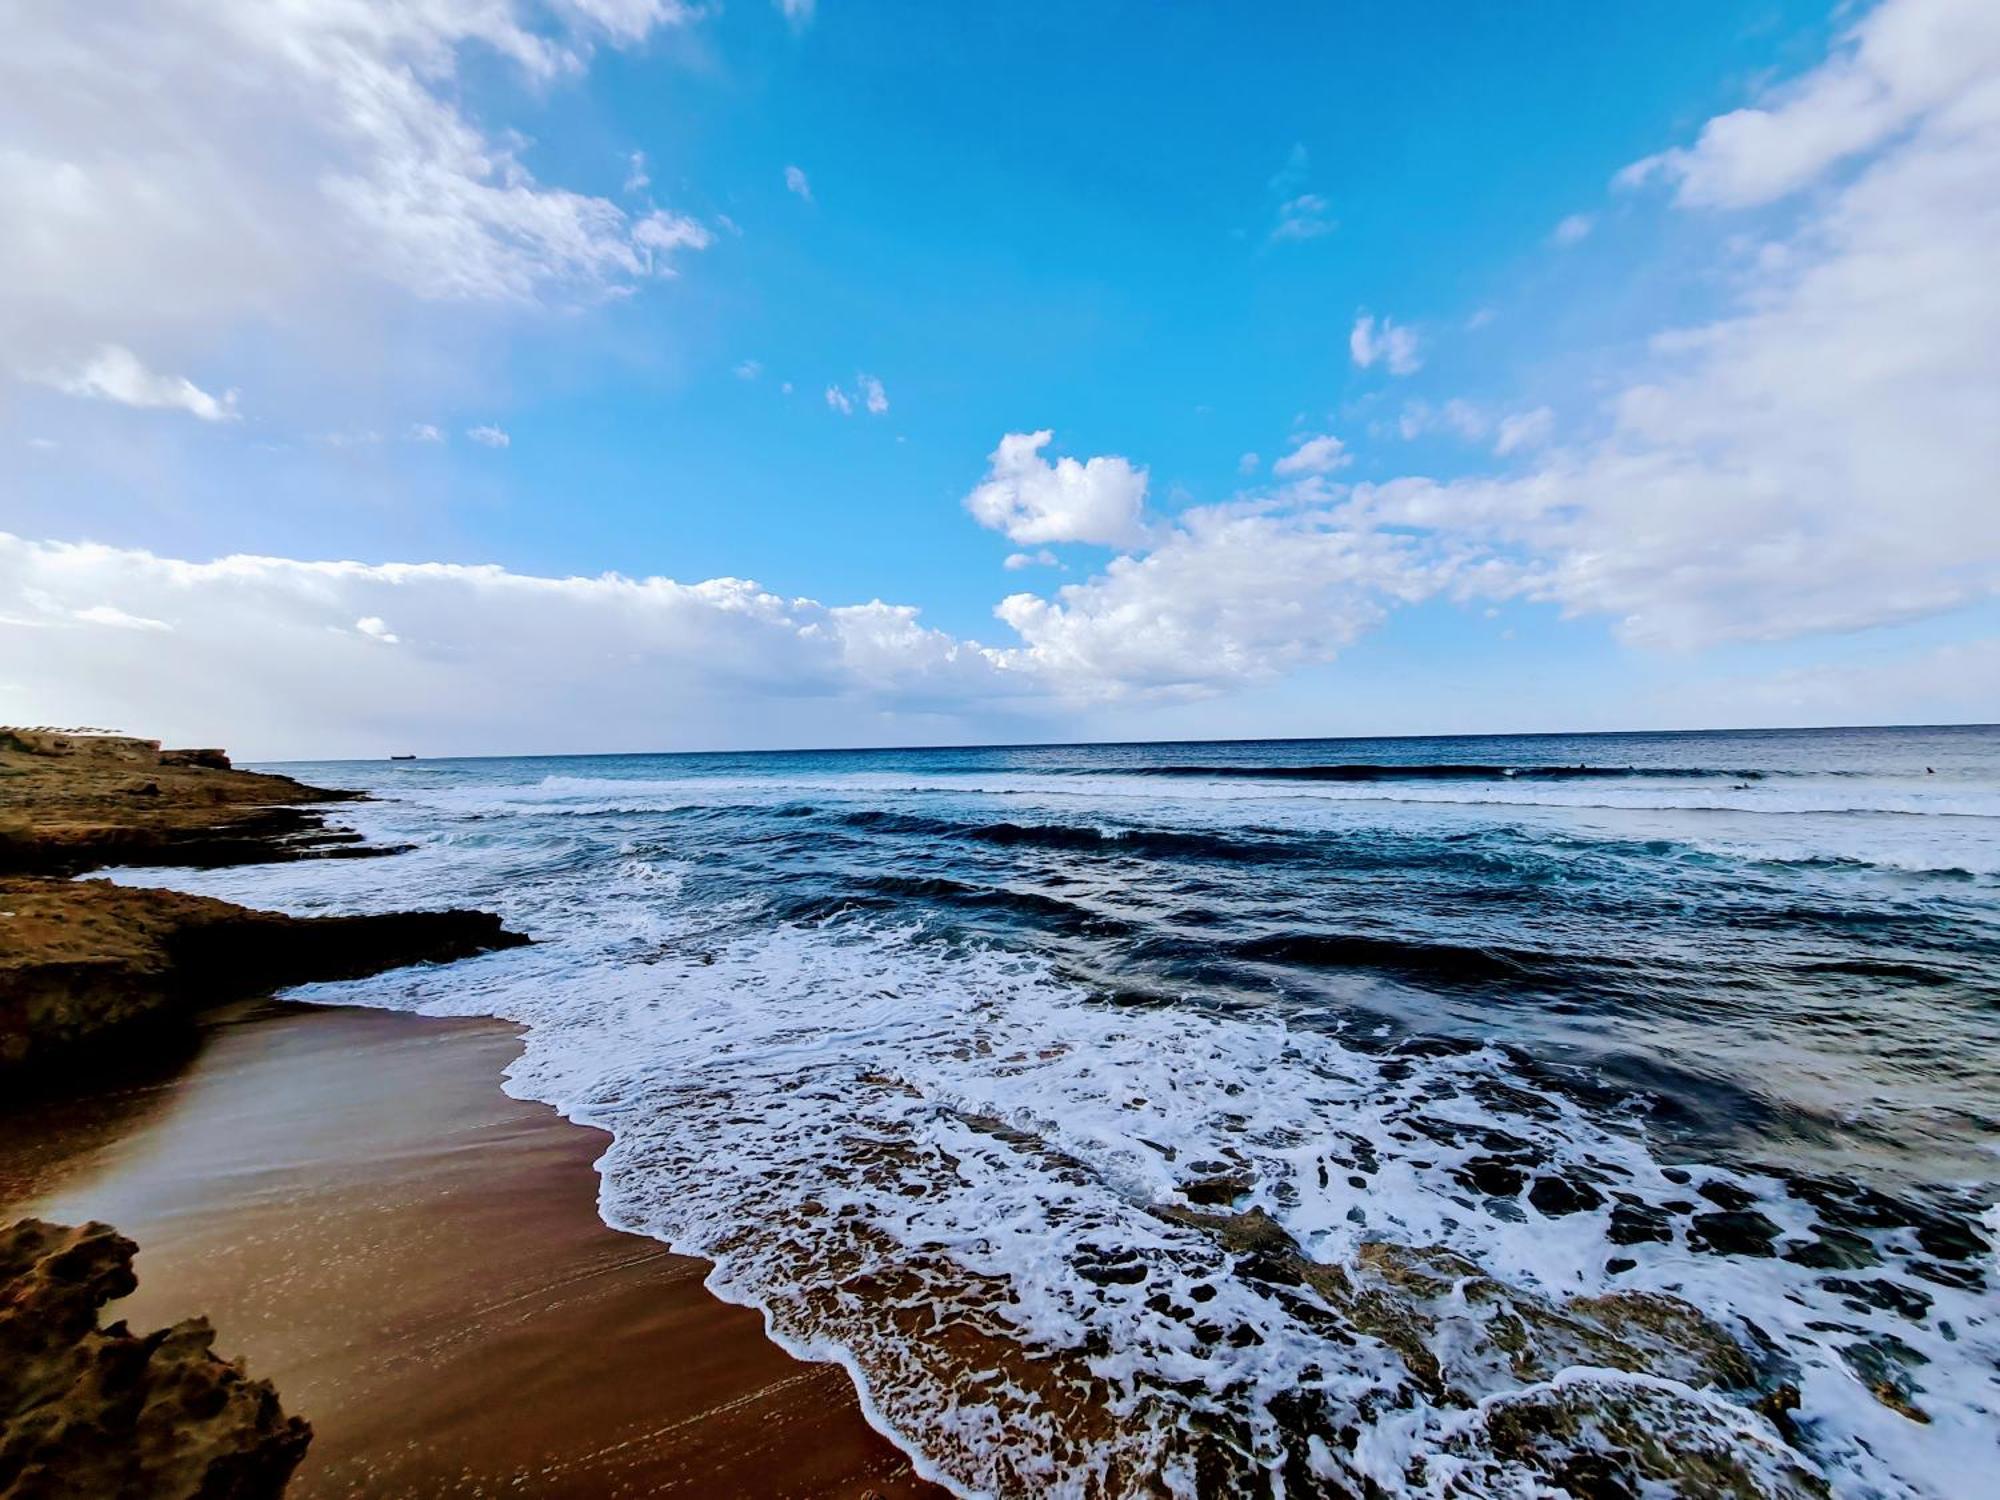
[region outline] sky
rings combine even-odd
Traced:
[[[0,722],[113,727],[270,758],[2000,720],[2000,11],[1990,0],[1687,0],[1675,5],[924,5],[853,0],[0,0]]]

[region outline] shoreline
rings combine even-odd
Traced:
[[[265,1001],[205,1018],[197,1053],[180,1070],[0,1119],[0,1199],[8,1216],[109,1220],[139,1241],[138,1290],[106,1311],[140,1326],[206,1312],[257,1377],[270,1379],[316,1432],[287,1493],[297,1496],[493,1493],[514,1487],[537,1494],[809,1494],[885,1500],[942,1495],[867,1421],[848,1373],[836,1364],[803,1362],[768,1338],[759,1312],[717,1299],[703,1284],[709,1264],[602,1223],[594,1164],[608,1137],[501,1091],[500,1073],[519,1054],[519,1029],[503,1023]]]

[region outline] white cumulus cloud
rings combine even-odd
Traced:
[[[1272,465],[1273,473],[1282,477],[1327,474],[1352,462],[1352,457],[1339,437],[1324,434],[1302,437],[1291,452],[1277,459]]]
[[[914,607],[878,602],[834,606],[777,595],[748,580],[533,576],[490,565],[373,564],[236,555],[202,563],[106,546],[34,543],[0,533],[0,722],[130,722],[173,738],[229,737],[247,755],[375,754],[412,744],[428,750],[653,748],[691,743],[823,743],[829,717],[865,741],[950,728],[967,704],[1002,705],[1038,687],[984,649],[924,626]],[[80,622],[128,627],[117,649],[105,649]],[[32,650],[7,634],[32,629]]]
[[[990,456],[987,478],[966,497],[965,506],[979,523],[1023,545],[1084,541],[1115,546],[1133,545],[1144,537],[1142,514],[1148,481],[1147,472],[1119,456],[1097,456],[1082,462],[1067,456],[1050,463],[1040,453],[1053,439],[1052,429],[1005,435]]]
[[[1963,125],[1994,110],[1995,70],[2000,66],[2000,9],[1986,0],[1883,0],[1842,35],[1832,56],[1804,76],[1775,88],[1758,104],[1709,119],[1693,146],[1664,151],[1632,164],[1618,175],[1619,186],[1635,187],[1655,178],[1672,182],[1681,204],[1739,208],[1774,201],[1817,181],[1828,169],[1881,145],[1920,122],[1957,116]]]
[[[506,431],[494,425],[479,425],[467,429],[466,436],[475,443],[491,448],[502,449],[509,447],[511,443],[511,437]]]
[[[807,175],[804,170],[795,165],[787,165],[784,170],[784,182],[788,191],[809,203],[814,201],[811,186]]]

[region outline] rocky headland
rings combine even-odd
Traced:
[[[218,866],[289,859],[393,852],[364,848],[352,832],[331,828],[307,806],[359,800],[359,793],[310,786],[285,776],[236,770],[220,749],[163,750],[157,741],[121,736],[0,727],[0,872],[63,875],[116,865]]]
[[[169,891],[63,878],[108,865],[201,866],[381,854],[304,806],[354,800],[360,794],[309,786],[288,777],[235,770],[220,749],[163,750],[155,740],[0,728],[0,1075],[35,1083],[67,1078],[113,1049],[147,1045],[170,1029],[184,1029],[201,1007],[300,983],[359,977],[412,963],[446,961],[525,942],[488,913],[459,910],[300,919]]]
[[[104,865],[218,865],[394,852],[364,848],[357,834],[331,827],[309,805],[351,800],[359,794],[315,788],[286,777],[235,770],[221,749],[163,750],[158,742],[116,735],[0,728],[0,1083],[16,1110],[56,1089],[86,1085],[111,1058],[165,1048],[213,1005],[301,982],[361,977],[408,963],[445,961],[526,942],[489,913],[456,910],[303,919],[176,892],[70,878]],[[281,1493],[312,1436],[306,1421],[283,1414],[274,1388],[212,1353],[213,1330],[199,1317],[141,1336],[120,1323],[98,1327],[99,1308],[134,1291],[134,1244],[100,1222],[74,1228],[27,1218],[0,1232],[0,1497],[96,1495],[252,1500]]]

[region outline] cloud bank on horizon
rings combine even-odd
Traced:
[[[1066,451],[1067,425],[1039,411],[991,414],[991,454],[959,459],[957,524],[1005,538],[1008,569],[1073,569],[1072,582],[988,598],[990,630],[938,627],[922,573],[897,602],[819,603],[726,575],[692,583],[634,573],[234,555],[203,562],[136,545],[11,534],[0,511],[0,718],[126,724],[239,741],[261,753],[627,748],[1053,736],[1151,724],[1185,730],[1188,704],[1258,700],[1427,609],[1474,619],[1523,608],[1605,632],[1619,651],[1679,656],[1867,638],[1851,659],[1782,660],[1656,709],[1763,722],[2000,715],[2000,276],[2000,8],[1979,0],[1882,0],[1836,34],[1822,59],[1611,174],[1601,201],[1565,215],[1543,254],[1582,255],[1635,215],[1709,248],[1713,300],[1695,316],[1662,320],[1583,378],[1499,399],[1399,392],[1482,331],[1492,312],[1404,321],[1348,287],[1346,349],[1362,392],[1340,409],[1275,419],[1257,454],[1218,442],[1219,494],[1163,488],[1148,452]],[[645,153],[620,155],[624,190],[598,196],[545,181],[524,139],[480,120],[463,100],[495,61],[548,97],[583,83],[601,51],[644,52],[700,32],[701,12],[666,0],[559,0],[539,8],[433,0],[382,12],[322,0],[294,6],[103,7],[29,22],[1,73],[0,186],[36,231],[0,241],[0,339],[16,390],[247,436],[258,398],[229,360],[262,341],[317,350],[355,307],[561,311],[630,301],[746,232],[734,217],[658,207]],[[1254,253],[1304,253],[1340,233],[1298,147],[1269,187],[1280,217]],[[841,432],[891,432],[887,386],[849,361],[824,380],[822,415],[876,417]],[[1457,472],[1400,472],[1398,444],[1460,443]],[[456,424],[493,462],[514,457],[519,422]],[[809,46],[839,19],[786,5],[786,46]],[[445,426],[411,416],[401,442],[456,453]],[[741,357],[717,383],[761,391],[766,361]],[[800,168],[785,163],[777,189],[822,211]],[[231,110],[269,128],[223,130]]]

